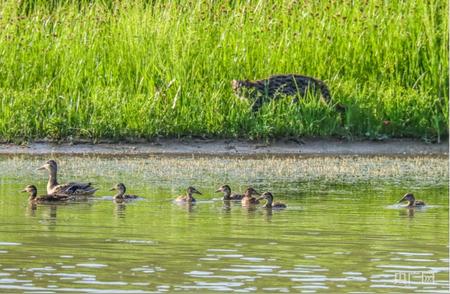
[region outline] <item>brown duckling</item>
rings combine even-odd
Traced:
[[[224,193],[223,200],[228,201],[232,200],[230,201],[242,200],[243,196],[244,195],[236,194],[231,194],[231,189],[229,185],[224,185],[214,192],[217,192],[215,193],[222,192]]]
[[[37,190],[36,186],[32,185],[27,185],[21,192],[26,193],[24,192],[28,192],[30,195],[28,199],[29,201],[34,203],[39,202],[46,202],[65,201],[70,200],[72,197],[65,195],[43,195],[37,196]]]
[[[187,194],[185,195],[178,196],[175,200],[175,201],[180,202],[185,202],[192,203],[196,201],[192,194],[198,194],[202,195],[202,193],[201,193],[193,187],[191,186],[187,188]]]
[[[415,207],[421,207],[425,206],[425,202],[421,200],[416,200],[413,194],[412,193],[408,193],[404,195],[402,199],[398,201],[398,203],[405,202],[405,200],[408,204],[404,207],[410,208]]]
[[[118,203],[122,203],[121,202],[133,200],[139,198],[139,196],[135,195],[133,195],[125,194],[126,190],[126,188],[124,184],[122,183],[118,183],[115,187],[111,188],[110,191],[114,191],[114,190],[118,191],[116,195],[114,197],[114,201]]]
[[[245,192],[243,197],[241,201],[242,206],[247,206],[252,205],[259,204],[259,201],[254,197],[251,195],[261,195],[256,190],[251,187],[249,187]]]
[[[277,208],[279,209],[288,207],[283,203],[279,202],[273,202],[273,197],[272,193],[268,192],[264,192],[258,199],[259,200],[266,199],[267,201],[267,203],[262,207],[267,208]]]
[[[49,173],[49,177],[47,187],[47,194],[50,195],[56,194],[60,195],[75,196],[90,196],[94,194],[97,190],[91,186],[91,183],[80,183],[72,182],[65,184],[59,184],[57,180],[57,163],[53,160],[49,160],[42,166],[37,169],[42,170],[46,169]]]

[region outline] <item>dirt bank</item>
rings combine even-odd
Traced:
[[[22,146],[11,144],[0,144],[0,155],[13,155],[17,154],[34,155],[60,154],[71,155],[176,155],[233,155],[242,156],[275,155],[304,155],[308,156],[325,155],[439,155],[444,156],[448,155],[448,142],[437,144],[427,144],[421,141],[405,139],[395,139],[381,142],[367,141],[344,141],[332,139],[281,140],[269,143],[261,142],[252,142],[241,140],[211,140],[193,139],[187,140],[161,139],[156,142],[148,143],[126,144],[67,144],[33,143],[26,146]]]

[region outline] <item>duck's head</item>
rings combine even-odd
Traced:
[[[32,185],[28,185],[22,190],[20,191],[25,193],[26,192],[34,194],[37,193],[37,189],[36,186]]]
[[[196,194],[201,194],[199,195],[203,194],[200,192],[195,188],[191,186],[189,187],[188,187],[187,192],[189,195]]]
[[[45,170],[43,169],[50,170],[56,170],[57,168],[57,164],[55,160],[50,160],[45,163],[45,164],[38,168],[38,170]]]
[[[270,202],[274,201],[273,200],[273,196],[271,192],[265,192],[257,199],[260,200],[265,199],[269,201]]]
[[[224,185],[222,186],[214,192],[218,193],[216,192],[222,192],[226,194],[227,194],[231,193],[231,189],[230,186],[226,185]]]
[[[109,190],[112,191],[116,191],[116,190],[120,193],[125,193],[126,189],[125,185],[123,183],[119,183],[117,184]]]
[[[245,194],[246,196],[259,195],[261,194],[257,192],[254,188],[250,187],[246,189]]]
[[[403,198],[398,201],[398,203],[405,202],[405,201],[410,202],[414,202],[415,200],[415,198],[413,194],[412,193],[408,193],[404,195]]]

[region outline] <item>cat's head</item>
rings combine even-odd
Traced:
[[[253,84],[250,80],[246,79],[248,80],[232,80],[231,85],[232,85],[232,89],[236,91],[238,89],[245,87],[249,87],[253,86]]]
[[[248,89],[247,88],[251,86],[251,82],[248,80],[232,80],[231,83],[232,89],[236,95],[237,95],[242,98],[243,98],[248,95],[246,95],[246,91],[248,91]]]
[[[232,89],[234,92],[238,91],[238,90],[242,85],[242,81],[236,80],[232,80],[231,83]]]

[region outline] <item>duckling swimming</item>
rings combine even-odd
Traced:
[[[242,206],[248,206],[252,205],[259,204],[259,201],[254,197],[251,195],[261,195],[256,190],[251,187],[249,187],[245,192],[243,197],[241,201]]]
[[[231,189],[229,185],[224,185],[214,192],[217,192],[215,193],[222,192],[224,193],[223,200],[227,201],[232,200],[230,201],[242,200],[243,196],[244,195],[236,194],[231,194]]]
[[[124,184],[122,183],[118,183],[115,187],[111,188],[110,191],[114,191],[114,190],[118,191],[116,195],[114,197],[114,201],[117,203],[121,203],[125,201],[128,201],[133,200],[139,198],[139,196],[135,195],[131,195],[125,194],[126,190],[126,188]]]
[[[202,195],[202,193],[201,193],[193,187],[191,185],[187,190],[187,195],[183,195],[179,196],[174,200],[177,202],[183,202],[192,203],[196,201],[192,194],[198,194]]]
[[[54,195],[56,194],[50,195],[43,195],[37,196],[37,190],[36,186],[32,185],[27,185],[21,192],[26,193],[24,192],[28,192],[30,195],[28,199],[29,201],[33,203],[42,202],[66,201],[72,199],[72,197],[65,195]]]
[[[65,184],[59,184],[57,181],[57,163],[53,160],[49,160],[42,166],[37,170],[42,170],[46,169],[49,173],[49,177],[47,187],[47,194],[50,195],[56,194],[60,195],[75,196],[90,196],[94,194],[97,190],[91,186],[91,183],[80,183],[72,182]]]
[[[262,207],[267,208],[271,208],[280,209],[288,207],[283,203],[279,202],[273,202],[273,197],[272,193],[268,192],[264,192],[258,199],[259,200],[266,199],[267,201],[267,203]]]
[[[410,208],[415,207],[421,207],[425,206],[425,202],[421,200],[416,200],[413,194],[412,193],[408,193],[404,195],[402,199],[398,201],[398,203],[405,202],[405,201],[409,204],[404,207]]]

